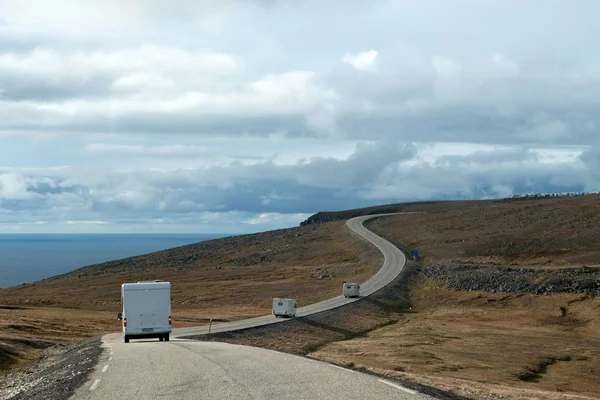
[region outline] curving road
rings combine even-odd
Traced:
[[[171,342],[145,341],[141,340],[124,344],[121,334],[106,335],[103,339],[105,350],[97,367],[87,383],[70,398],[79,400],[130,399],[253,399],[277,400],[286,399],[415,399],[424,400],[433,398],[405,388],[395,383],[326,363],[264,349],[221,343],[196,341],[177,338],[187,335],[205,334],[207,327],[174,329]],[[367,219],[388,214],[352,218],[347,223],[352,230],[377,246],[386,258],[382,267],[371,279],[361,285],[361,295],[369,295],[390,283],[399,275],[406,261],[403,253],[390,243],[364,228],[363,222]],[[286,321],[270,315],[241,321],[214,325],[212,331],[221,332]],[[341,296],[298,309],[297,316],[303,316],[342,306],[359,299],[347,299]]]
[[[405,256],[396,246],[365,228],[362,223],[366,220],[381,216],[396,215],[401,213],[388,213],[352,218],[346,222],[350,229],[376,246],[384,256],[384,263],[378,272],[367,281],[361,284],[361,297],[367,296],[379,290],[394,280],[401,273],[406,261]],[[212,325],[211,332],[215,333],[231,331],[284,322],[288,319],[276,318],[273,314],[255,318]],[[303,307],[297,309],[296,317],[301,317],[332,309],[360,300],[360,298],[346,298],[342,295]],[[208,334],[208,326],[188,328],[181,328],[173,330],[172,336],[179,337]]]

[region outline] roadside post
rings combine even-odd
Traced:
[[[414,261],[416,261],[418,257],[418,250],[414,249],[411,252],[411,254],[413,258]]]
[[[209,329],[208,333],[210,336],[212,323],[212,318],[210,318],[209,323]]]

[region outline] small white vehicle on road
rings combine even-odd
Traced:
[[[157,338],[161,341],[169,341],[169,336],[171,332],[172,323],[171,304],[171,283],[160,281],[143,281],[145,282],[127,283],[122,284],[122,303],[123,311],[117,315],[117,319],[122,321],[124,340],[125,343],[129,343],[130,339]]]
[[[349,283],[345,282],[343,285],[343,293],[344,297],[348,298],[349,297],[359,297],[360,295],[360,285],[357,283]]]
[[[292,317],[296,315],[296,311],[297,307],[296,301],[293,299],[273,298],[273,314],[277,317],[281,316],[284,317]]]

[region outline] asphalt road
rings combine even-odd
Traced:
[[[326,363],[264,349],[213,342],[205,342],[176,338],[184,335],[204,333],[205,327],[174,330],[171,341],[162,343],[157,340],[138,340],[125,344],[121,334],[106,335],[103,340],[105,349],[97,366],[87,383],[78,389],[71,399],[82,400],[128,399],[258,399],[271,400],[294,399],[361,399],[413,399],[424,400],[433,398],[405,388],[396,383]],[[348,220],[349,227],[376,245],[385,256],[385,262],[379,272],[361,286],[362,295],[371,294],[395,279],[405,264],[404,255],[393,245],[364,228],[361,223],[372,216]],[[298,309],[297,316],[307,315],[344,305],[358,300],[341,296]],[[215,332],[245,328],[267,323],[278,323],[284,321],[270,316],[212,326]]]
[[[287,354],[264,349],[213,342],[200,342],[191,340],[177,339],[169,342],[147,341],[133,341],[125,345],[118,335],[110,335],[104,339],[106,349],[95,372],[91,376],[91,381],[77,390],[72,399],[82,400],[133,399],[139,400],[172,399],[184,400],[193,399],[207,399],[316,400],[351,399],[419,400],[434,399],[405,388],[395,383],[366,374],[345,369],[325,363]]]
[[[393,281],[401,273],[406,261],[404,254],[391,243],[368,230],[363,225],[364,221],[378,216],[395,215],[395,213],[356,217],[347,221],[348,227],[356,233],[374,244],[384,256],[384,263],[378,272],[367,281],[361,284],[360,292],[362,297],[370,295]],[[210,333],[217,333],[249,328],[258,326],[286,322],[287,318],[277,318],[273,314],[249,319],[212,325]],[[332,309],[360,300],[356,298],[346,298],[340,294],[339,296],[303,307],[298,308],[296,316],[301,317]],[[173,329],[172,336],[177,337],[208,334],[208,325],[199,327]]]

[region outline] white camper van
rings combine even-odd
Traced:
[[[344,297],[348,298],[349,297],[359,297],[360,285],[357,283],[347,283],[346,281],[343,285],[343,293]]]
[[[292,317],[296,315],[296,307],[297,309],[296,301],[293,299],[273,298],[273,314],[277,317],[281,316],[288,317]]]
[[[169,341],[169,335],[171,331],[172,322],[170,289],[172,283],[160,281],[144,281],[146,282],[128,283],[122,284],[122,302],[123,312],[118,314],[117,318],[122,321],[124,338],[124,342],[128,343],[130,339],[157,338],[161,341]]]

